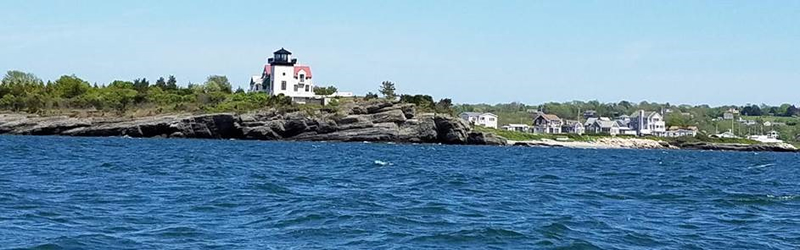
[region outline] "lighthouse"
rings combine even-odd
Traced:
[[[268,59],[261,76],[255,76],[251,77],[250,92],[265,92],[273,96],[282,94],[286,96],[292,97],[294,101],[300,101],[314,97],[314,85],[312,81],[312,73],[309,66],[301,65],[297,64],[297,59],[292,57],[292,53],[284,48],[273,52],[273,57]]]

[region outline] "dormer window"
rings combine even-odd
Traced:
[[[300,74],[299,76],[300,82],[304,82],[305,80],[305,75],[304,74]]]

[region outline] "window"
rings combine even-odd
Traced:
[[[305,91],[308,92],[310,91],[310,86],[308,85],[305,86]]]
[[[284,72],[281,74],[284,76],[287,74]]]
[[[304,82],[305,78],[305,75],[304,74],[300,74],[299,76],[300,78],[300,82]]]
[[[286,86],[287,82],[286,81],[282,81],[281,84],[281,90],[286,90]]]
[[[492,118],[489,118],[489,121],[494,121],[496,119]]]

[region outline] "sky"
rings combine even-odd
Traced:
[[[311,66],[315,84],[319,86],[335,85],[339,90],[357,93],[376,92],[381,81],[395,82],[399,93],[432,95],[435,99],[452,98],[455,103],[507,103],[513,101],[534,104],[553,101],[596,100],[604,102],[633,101],[668,102],[672,104],[761,104],[800,103],[800,1],[681,1],[534,1],[409,0],[275,1],[252,0],[210,1],[196,0],[78,1],[5,0],[0,18],[0,70],[23,70],[46,80],[74,74],[90,82],[101,84],[144,77],[153,82],[160,76],[175,75],[180,84],[203,83],[208,75],[226,75],[234,85],[246,88],[252,75],[258,75],[272,52],[284,46],[302,64]]]

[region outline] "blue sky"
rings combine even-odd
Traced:
[[[533,104],[550,101],[593,100],[612,102],[623,100],[697,104],[800,103],[800,1],[443,1],[122,1],[63,1],[7,0],[2,3],[4,11],[0,18],[0,70],[16,69],[31,72],[46,80],[70,73],[101,84],[117,79],[154,78],[175,74],[181,84],[202,82],[210,74],[227,75],[235,86],[246,86],[250,75],[257,75],[271,53],[284,46],[302,63],[312,65],[316,85],[333,84],[343,91],[376,92],[381,80],[394,80],[400,93],[425,93],[437,98],[449,97],[458,103],[493,103],[517,101]]]

